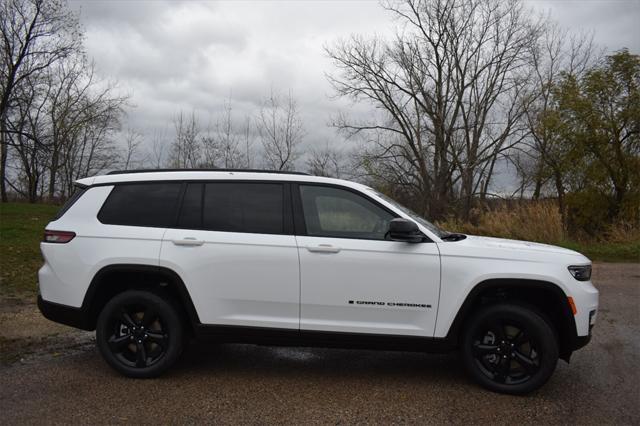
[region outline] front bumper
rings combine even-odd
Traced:
[[[588,336],[577,336],[574,342],[573,349],[573,351],[577,350],[587,345],[590,341],[592,337],[590,333]]]
[[[573,282],[568,295],[573,298],[577,311],[574,317],[576,324],[576,334],[580,337],[589,336],[597,318],[597,312],[599,304],[599,292],[590,281],[585,282]]]

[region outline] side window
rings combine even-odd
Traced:
[[[88,188],[84,187],[77,187],[69,199],[65,202],[55,216],[54,216],[53,220],[57,220],[61,218],[81,197],[85,193]]]
[[[384,240],[390,222],[395,216],[364,197],[350,191],[336,188],[310,185],[300,185],[300,190],[307,233],[310,236],[345,238],[373,239]]]
[[[182,227],[191,227],[187,224],[199,225],[194,228],[216,231],[279,234],[284,234],[284,190],[282,184],[270,183],[253,183],[213,182],[204,184],[202,219],[197,217],[197,207],[190,207],[198,204],[197,197],[198,191],[195,187],[203,184],[190,184],[187,191],[179,222]],[[190,209],[194,212],[185,211]]]
[[[174,223],[181,183],[149,183],[116,185],[111,192],[98,214],[98,218],[101,222],[106,224],[153,227],[168,227]]]

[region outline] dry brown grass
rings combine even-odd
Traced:
[[[563,226],[561,216],[554,202],[540,201],[509,205],[505,203],[496,206],[490,210],[479,212],[477,220],[477,225],[453,219],[437,223],[443,228],[450,231],[479,235],[483,235],[548,243],[556,243],[566,240],[566,236]]]
[[[602,240],[614,243],[624,243],[640,241],[640,225],[627,221],[622,221],[607,226],[603,236]]]

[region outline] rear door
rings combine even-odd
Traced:
[[[202,323],[207,324],[269,327],[299,329],[299,266],[290,206],[290,192],[286,184],[275,182],[188,182],[184,195],[176,227],[167,230],[163,238],[160,265],[176,270],[185,282]]]

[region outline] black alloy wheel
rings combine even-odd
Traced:
[[[144,291],[127,291],[118,295],[109,301],[99,316],[96,333],[98,346],[102,355],[111,366],[126,376],[143,378],[156,376],[162,373],[176,361],[182,349],[182,323],[173,306],[157,294]]]
[[[542,315],[533,308],[516,304],[498,304],[483,307],[468,321],[462,342],[462,350],[464,363],[472,377],[483,386],[491,390],[503,393],[518,394],[528,393],[542,386],[549,378],[553,372],[557,363],[559,349],[555,331]]]
[[[514,384],[526,382],[539,371],[541,355],[538,344],[536,344],[521,325],[502,320],[496,320],[486,326],[484,331],[479,331],[473,340],[473,350],[475,361],[479,369],[490,379],[499,383]]]

